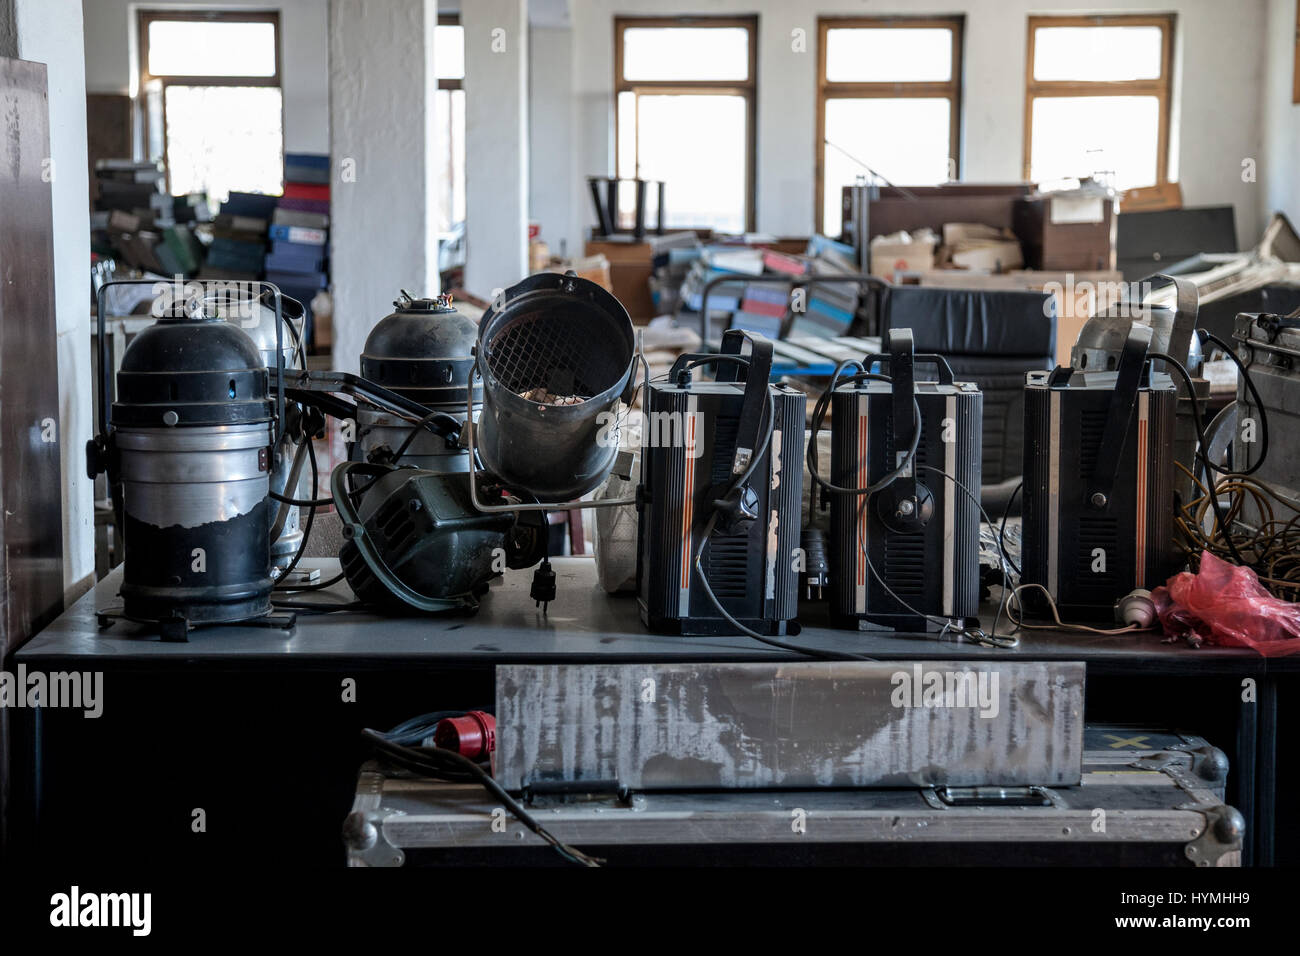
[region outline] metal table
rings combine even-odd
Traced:
[[[517,570],[494,584],[475,616],[395,619],[354,612],[323,615],[300,614],[292,632],[243,626],[196,629],[187,643],[164,643],[147,628],[121,620],[101,630],[96,613],[118,604],[119,568],[16,653],[13,663],[34,671],[102,671],[106,676],[106,697],[119,714],[124,706],[120,692],[115,705],[108,692],[115,682],[130,688],[133,727],[145,732],[151,711],[139,695],[170,694],[166,708],[185,707],[187,681],[225,681],[236,690],[228,705],[238,717],[256,702],[277,720],[292,715],[294,727],[312,719],[302,708],[337,704],[337,685],[329,684],[332,699],[322,701],[314,688],[304,700],[262,702],[254,689],[241,701],[239,687],[275,687],[312,674],[347,680],[369,675],[405,683],[400,693],[416,693],[418,702],[385,687],[366,716],[331,717],[333,732],[355,735],[360,726],[387,726],[423,710],[490,705],[491,670],[497,663],[729,661],[795,660],[801,656],[742,637],[688,637],[648,634],[641,625],[635,598],[608,596],[598,588],[591,558],[554,559],[559,595],[544,615],[528,596],[531,572]],[[1219,707],[1246,682],[1253,682],[1254,700],[1229,700],[1236,741],[1212,741],[1234,752],[1237,788],[1230,800],[1248,820],[1246,862],[1272,862],[1278,681],[1300,671],[1300,656],[1267,660],[1248,650],[1167,645],[1151,635],[1106,636],[1054,631],[1024,631],[1019,648],[1000,649],[918,635],[836,630],[823,625],[814,609],[805,618],[805,628],[788,642],[829,651],[848,651],[881,660],[1074,660],[1086,662],[1090,684],[1114,678],[1122,689],[1106,697],[1133,695],[1133,711],[1089,715],[1089,719],[1126,720],[1134,716],[1212,736],[1197,726],[1207,706],[1191,688],[1212,680]],[[63,754],[39,709],[14,710],[31,762],[31,811],[39,816],[53,790],[45,770]],[[225,744],[215,704],[204,710],[205,742]],[[301,598],[322,603],[352,600],[348,587],[343,584]],[[1154,715],[1138,712],[1139,697],[1160,701],[1159,687],[1170,694]],[[336,573],[336,560],[304,561],[329,577]],[[89,721],[60,730],[80,736]],[[126,747],[119,733],[112,738],[115,746]],[[447,695],[464,693],[459,703]],[[76,768],[62,770],[70,780]]]

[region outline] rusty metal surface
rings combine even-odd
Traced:
[[[58,378],[55,316],[48,100],[45,65],[0,57],[0,265],[0,450],[0,495],[3,499],[3,519],[0,523],[0,556],[7,597],[0,620],[0,651],[15,649],[62,609],[62,528]],[[69,468],[81,468],[80,459],[72,459]]]
[[[633,789],[1074,785],[1081,776],[1084,664],[1075,663],[993,663],[962,661],[878,663],[811,662],[779,664],[499,665],[496,672],[497,778],[510,790],[562,781],[612,781]]]

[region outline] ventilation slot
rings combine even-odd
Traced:
[[[926,561],[926,544],[924,535],[890,533],[886,539],[882,573],[890,589],[901,596],[920,596],[924,594],[927,576]]]
[[[1115,563],[1119,557],[1117,542],[1117,518],[1084,515],[1079,524],[1079,545],[1077,571],[1079,584],[1086,588],[1098,588],[1109,592],[1116,582]],[[1103,559],[1095,554],[1099,548],[1103,554],[1105,571],[1094,571],[1094,564]]]
[[[1084,410],[1081,415],[1080,456],[1080,464],[1081,476],[1086,479],[1091,478],[1096,468],[1108,414],[1107,408]]]
[[[713,432],[713,451],[711,483],[716,485],[730,482],[732,461],[734,457],[739,427],[739,416],[719,416],[715,421]]]
[[[746,594],[747,575],[749,562],[749,537],[745,535],[731,536],[714,536],[710,538],[704,558],[704,564],[709,584],[718,598],[743,598]]]

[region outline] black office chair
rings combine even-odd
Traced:
[[[894,286],[882,292],[882,335],[892,327],[912,329],[916,351],[944,355],[958,380],[974,381],[984,394],[982,481],[986,508],[1004,502],[1019,481],[1023,465],[1025,375],[1028,371],[1054,368],[1056,347],[1055,299],[1050,293],[1018,290],[970,290],[913,286]]]

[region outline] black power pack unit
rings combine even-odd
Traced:
[[[642,620],[650,629],[690,635],[735,634],[737,625],[771,636],[797,633],[798,574],[796,550],[800,547],[803,449],[806,395],[787,386],[770,384],[772,342],[734,330],[724,333],[721,355],[688,354],[678,358],[666,381],[647,384],[641,452],[641,482],[638,488],[638,594]],[[691,368],[706,364],[717,365],[715,381],[692,381]],[[740,352],[747,337],[753,345],[747,357]]]
[[[833,563],[829,610],[837,625],[858,627],[865,622],[922,632],[950,621],[973,624],[979,611],[979,542],[983,396],[975,384],[955,381],[949,364],[939,355],[914,353],[911,329],[894,329],[889,334],[887,355],[868,356],[862,365],[867,371],[834,388],[830,398],[832,421],[831,483],[841,490],[831,494],[831,552]],[[936,366],[937,380],[917,381],[916,363]],[[889,372],[887,378],[871,371],[876,363]]]
[[[1173,534],[1175,465],[1174,452],[1177,393],[1170,376],[1152,371],[1148,359],[1152,328],[1138,323],[1130,330],[1116,368],[1112,372],[1063,368],[1026,375],[1022,584],[1042,585],[1063,618],[1099,619],[1112,617],[1116,602],[1131,591],[1161,585],[1181,564]],[[1037,587],[1024,590],[1025,606],[1039,614],[1047,603]]]

